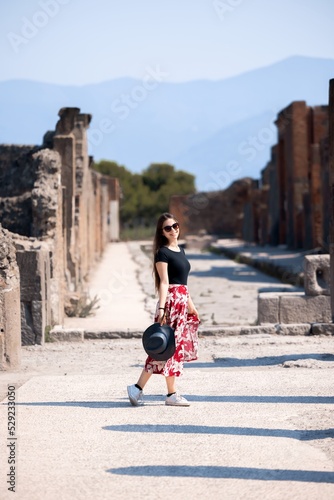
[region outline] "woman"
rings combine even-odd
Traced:
[[[190,406],[189,402],[176,391],[176,378],[182,374],[184,361],[191,361],[197,359],[198,338],[197,333],[199,322],[199,315],[188,292],[187,283],[190,266],[183,249],[178,246],[179,224],[174,216],[169,213],[163,213],[158,220],[153,246],[155,286],[159,297],[155,317],[155,321],[161,324],[168,323],[175,331],[175,341],[176,347],[174,355],[166,361],[157,361],[149,356],[146,360],[144,368],[136,384],[127,387],[130,402],[134,407],[143,404],[143,390],[152,374],[161,374],[165,376],[167,387],[166,405],[177,406]]]

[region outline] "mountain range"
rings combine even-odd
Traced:
[[[63,107],[77,107],[93,116],[89,131],[89,151],[96,160],[107,159],[116,161],[133,172],[140,172],[153,162],[166,162],[195,175],[197,190],[208,191],[226,188],[235,179],[247,176],[257,178],[270,157],[270,147],[277,142],[277,134],[274,122],[279,111],[295,100],[304,100],[310,106],[327,104],[329,79],[334,77],[334,60],[299,56],[295,56],[265,67],[250,71],[237,76],[217,81],[199,80],[182,83],[164,82],[164,73],[157,67],[146,68],[146,72],[142,79],[120,78],[96,84],[77,86],[66,86],[23,80],[11,80],[0,83],[0,143],[41,144],[45,131],[54,129],[59,109]]]

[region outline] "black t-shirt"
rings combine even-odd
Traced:
[[[178,284],[187,285],[187,281],[190,268],[190,264],[185,255],[183,248],[180,248],[180,252],[173,251],[166,247],[161,247],[158,251],[155,257],[155,262],[166,262],[168,265],[167,269],[168,271],[169,284]]]

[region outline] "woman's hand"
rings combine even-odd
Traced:
[[[160,325],[162,325],[166,324],[166,315],[165,311],[161,310],[159,310],[158,323],[159,321]]]
[[[193,304],[191,306],[189,303],[188,310],[188,314],[193,314],[197,316],[198,320],[200,320],[198,311],[197,310]]]

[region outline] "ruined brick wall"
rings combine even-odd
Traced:
[[[321,177],[321,188],[322,210],[322,246],[326,252],[329,252],[329,247],[330,243],[329,239],[330,231],[330,211],[328,207],[328,200],[330,200],[330,192],[329,169],[329,138],[327,137],[321,141],[319,147],[320,151]]]
[[[303,197],[308,191],[308,126],[307,119],[308,109],[304,101],[296,101],[279,113],[276,123],[278,127],[279,143],[278,161],[280,165],[280,169],[285,171],[286,213],[286,242],[289,247],[294,248],[303,248],[304,240],[304,230],[305,226],[303,208]]]
[[[52,147],[59,153],[61,160],[61,174],[63,189],[63,224],[64,252],[66,268],[67,289],[74,291],[83,290],[90,270],[94,264],[101,256],[107,243],[110,239],[111,230],[110,226],[113,225],[113,234],[114,240],[119,239],[119,235],[114,229],[118,222],[118,212],[119,188],[110,189],[110,184],[118,185],[118,180],[109,178],[94,171],[90,168],[92,159],[88,156],[87,143],[87,129],[91,120],[91,115],[80,113],[79,108],[62,108],[59,113],[60,119],[57,124],[55,132],[46,134],[46,140],[52,143]],[[117,202],[117,211],[111,218],[110,214],[112,201]]]
[[[194,194],[190,196],[173,196],[170,201],[170,210],[179,219],[184,235],[197,234],[199,230],[205,230],[209,233],[229,237],[235,237],[262,244],[280,245],[285,244],[291,248],[307,249],[320,247],[326,250],[329,223],[326,202],[328,198],[328,156],[325,139],[328,133],[328,106],[308,107],[304,101],[295,101],[281,111],[277,116],[278,142],[272,147],[270,160],[262,172],[259,189],[252,179],[240,179],[224,191]]]
[[[259,188],[259,183],[257,180],[253,180],[250,186],[247,199],[244,202],[244,206],[243,211],[244,211],[242,231],[242,239],[248,242],[260,243],[261,209],[261,201],[265,201],[263,194]]]
[[[23,344],[43,343],[47,328],[56,324],[63,324],[66,295],[74,292],[85,293],[89,272],[101,256],[108,241],[119,239],[119,188],[118,181],[99,174],[90,168],[92,160],[88,155],[86,132],[91,119],[90,115],[80,113],[79,108],[62,108],[60,112],[55,131],[46,132],[42,146],[0,146],[0,220],[4,227],[12,230],[21,280],[21,324]]]
[[[181,226],[181,237],[197,233],[204,230],[209,233],[227,237],[234,237],[241,238],[242,234],[244,211],[244,204],[248,200],[253,180],[249,178],[245,178],[234,182],[226,189],[222,191],[202,193],[186,196],[172,196],[170,202],[169,211],[174,214],[179,221]]]
[[[278,128],[277,171],[279,180],[278,184],[281,191],[280,202],[280,243],[285,243],[291,248],[312,248],[323,245],[322,225],[323,211],[321,199],[321,167],[319,147],[319,143],[328,133],[328,106],[308,107],[304,101],[297,101],[292,103],[278,114],[276,123]]]
[[[326,245],[326,236],[328,232],[323,233],[323,228],[324,224],[323,220],[328,207],[323,205],[323,189],[322,185],[323,179],[323,175],[322,170],[328,168],[328,162],[326,166],[322,165],[321,156],[320,144],[328,135],[328,129],[329,125],[328,118],[328,106],[317,106],[310,109],[310,114],[309,118],[310,124],[309,164],[310,201],[311,209],[311,217],[309,223],[311,230],[311,240],[309,245],[305,244],[306,248],[314,248],[319,247],[324,248]]]
[[[31,231],[32,203],[30,194],[36,179],[34,162],[33,157],[38,148],[33,146],[26,146],[0,145],[0,219],[4,227],[14,233],[18,233],[30,237]]]
[[[280,235],[283,231],[281,224],[284,228],[284,220],[280,217],[285,215],[284,206],[284,193],[282,185],[282,179],[279,178],[279,173],[277,163],[277,153],[278,145],[271,147],[271,156],[270,160],[262,173],[262,182],[261,182],[263,194],[261,198],[261,225],[260,229],[261,233],[260,243],[265,244],[276,245],[280,244]]]
[[[62,247],[62,234],[61,197],[62,189],[60,180],[60,157],[56,152],[36,146],[10,146],[0,146],[0,173],[1,177],[0,218],[2,225],[13,232],[13,239],[17,253],[17,263],[20,271],[21,283],[21,327],[23,344],[41,343],[44,338],[45,330],[48,325],[62,322],[64,315],[64,289],[63,284],[64,268],[61,261]]]

